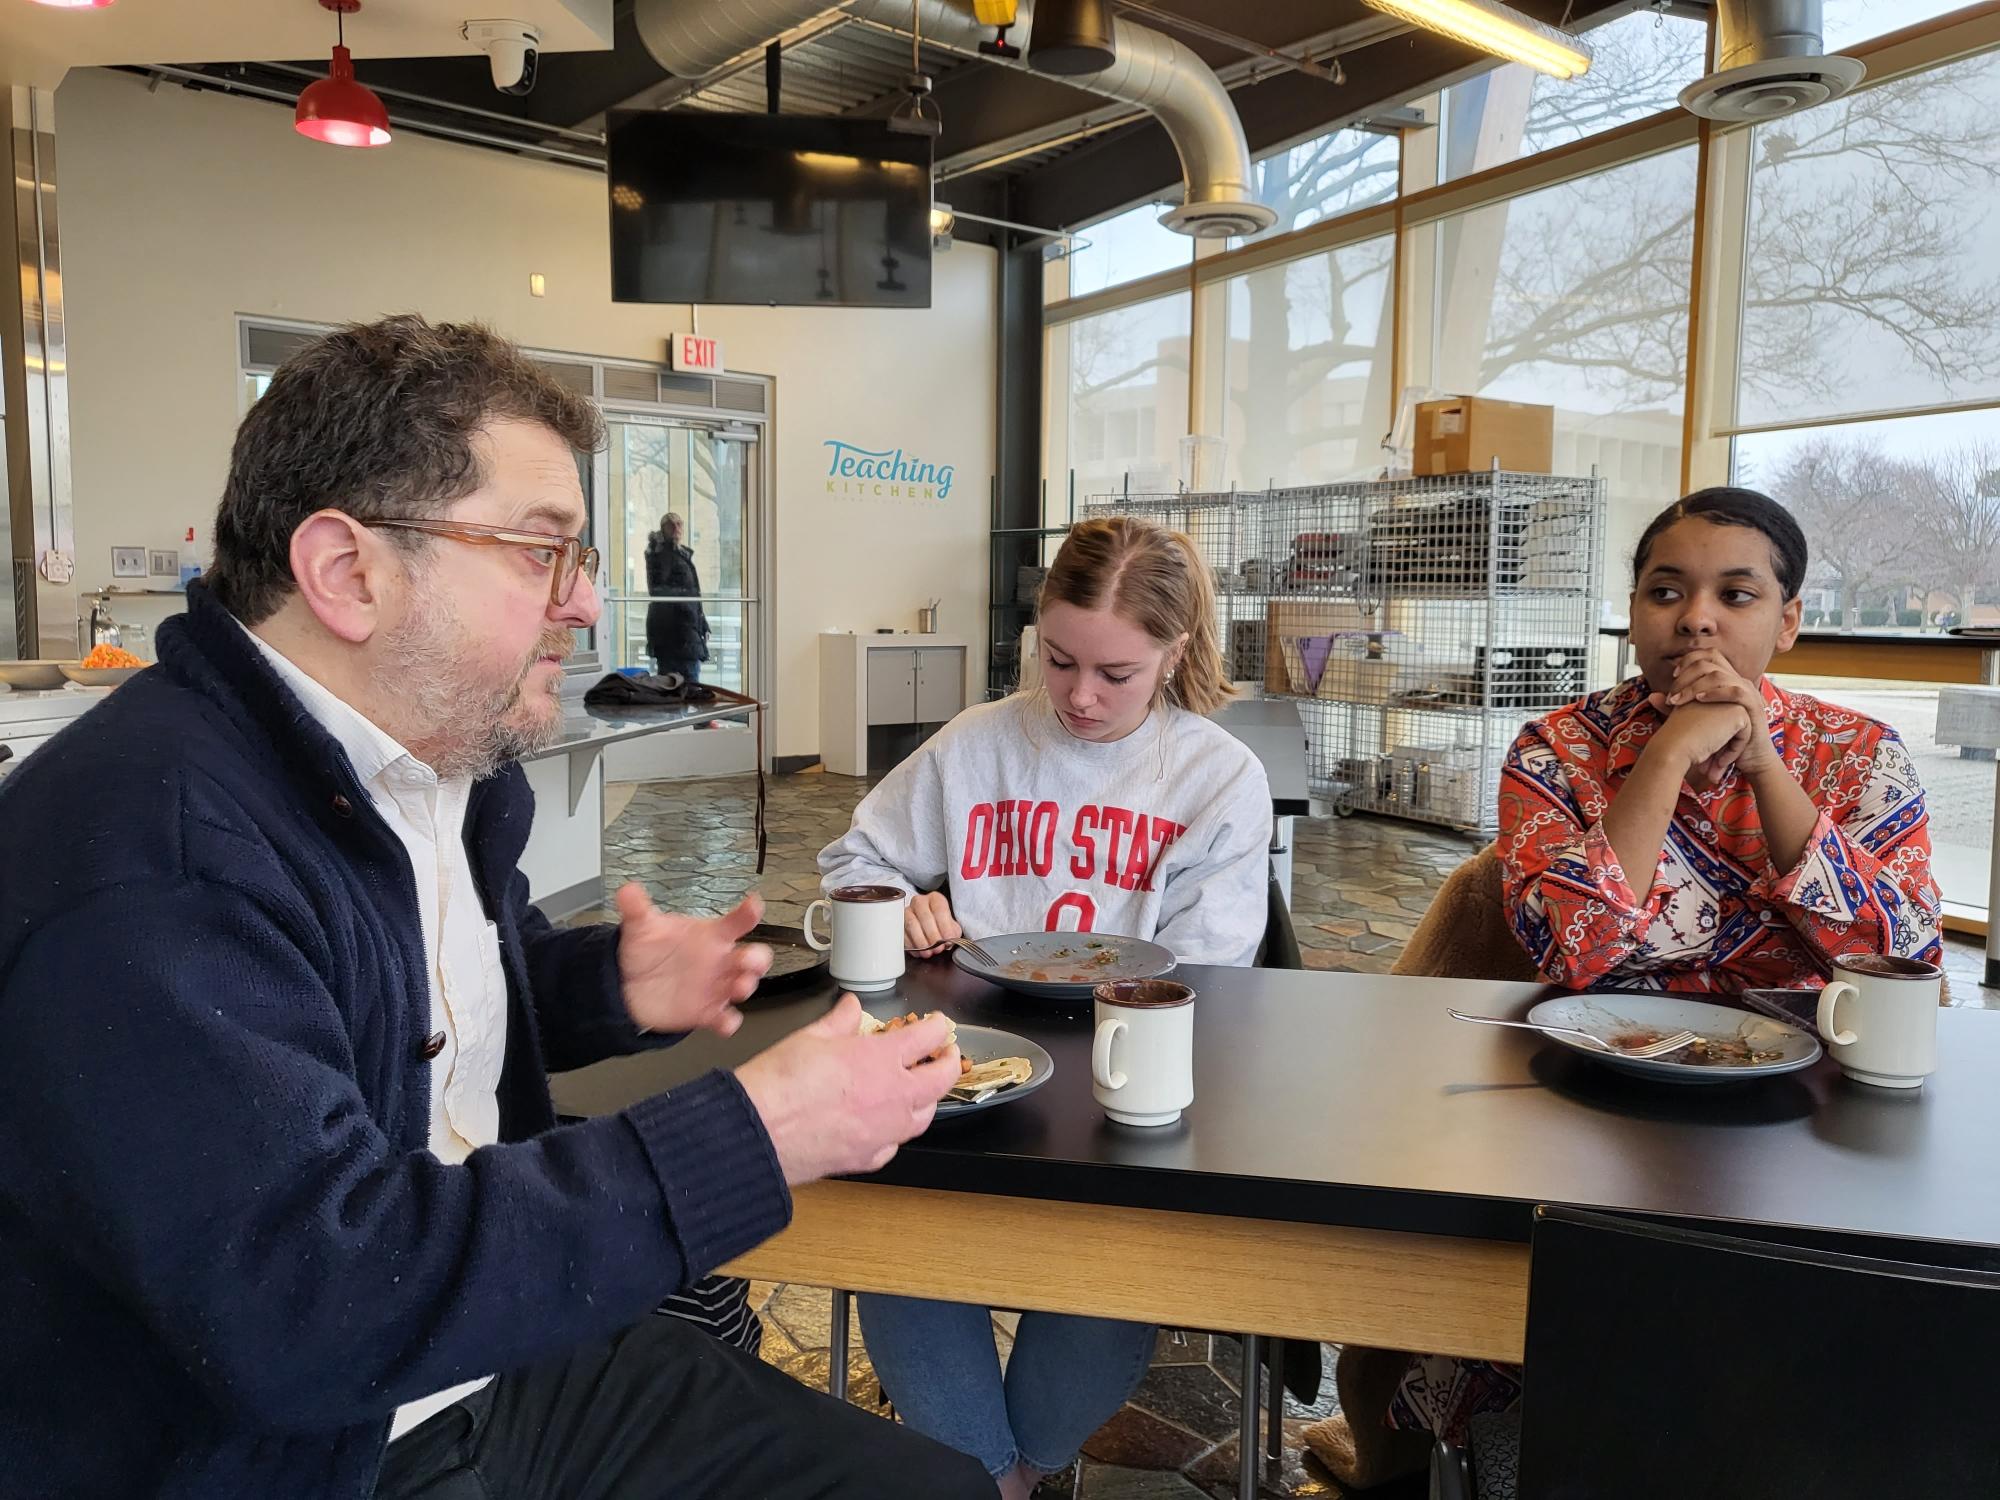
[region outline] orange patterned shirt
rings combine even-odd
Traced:
[[[1932,877],[1924,795],[1910,757],[1894,730],[1868,717],[1762,681],[1775,749],[1821,813],[1804,854],[1789,871],[1772,867],[1751,788],[1734,769],[1706,794],[1683,787],[1657,868],[1643,888],[1630,884],[1603,829],[1602,818],[1664,716],[1648,704],[1644,678],[1633,678],[1527,725],[1507,756],[1499,792],[1499,846],[1509,923],[1546,978],[1560,984],[1736,993],[1748,988],[1805,988],[1824,984],[1835,956],[1877,952],[1939,960],[1940,891]]]

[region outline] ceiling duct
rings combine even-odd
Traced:
[[[1067,77],[1097,73],[1112,67],[1116,60],[1114,25],[1109,0],[1039,0],[1038,15],[1028,52],[1028,64],[1037,71]]]
[[[1683,107],[1696,115],[1726,123],[1752,123],[1774,119],[1813,107],[1845,94],[1865,76],[1865,65],[1852,57],[1823,55],[1822,0],[1716,0],[1718,71],[1689,85],[1678,97]]]
[[[1200,57],[1177,40],[1121,16],[1115,24],[1115,60],[1101,71],[1065,76],[1068,84],[1145,109],[1159,120],[1177,150],[1184,176],[1183,202],[1160,220],[1169,229],[1196,237],[1248,235],[1270,226],[1277,216],[1251,194],[1249,152],[1239,116],[1222,83]],[[841,9],[812,0],[636,0],[633,20],[643,43],[656,60],[679,78],[696,79],[743,59],[789,29]],[[976,58],[988,32],[968,10],[945,0],[918,0],[924,42]],[[846,12],[877,26],[908,33],[912,22],[912,0],[856,0]],[[1022,0],[1014,34],[1028,33],[1024,51],[1033,52],[1031,7]],[[1025,64],[988,57],[983,60],[1012,67]]]

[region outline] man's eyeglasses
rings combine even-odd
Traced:
[[[410,519],[356,519],[359,523],[372,529],[396,529],[440,537],[469,544],[511,546],[529,551],[540,565],[551,569],[551,607],[567,605],[579,577],[587,573],[595,581],[600,563],[599,549],[584,546],[579,537],[554,535],[468,523]]]

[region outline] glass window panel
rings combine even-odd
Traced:
[[[1279,216],[1271,228],[1255,236],[1230,238],[1231,248],[1293,230],[1395,197],[1399,186],[1400,154],[1395,136],[1345,128],[1255,159],[1251,168],[1254,199],[1273,209]]]
[[[1145,204],[1076,231],[1078,246],[1069,257],[1069,296],[1080,296],[1167,270],[1192,264],[1193,238],[1162,227],[1157,221],[1167,209],[1164,204]]]
[[[1962,623],[2000,626],[2000,432],[1991,413],[1957,413],[1741,436],[1733,445],[1735,481],[1766,491],[1790,508],[1807,534],[1811,556],[1803,595],[1805,628],[1826,631],[1862,630],[1917,636]],[[1939,684],[1778,676],[1778,681],[1889,722],[1907,743],[1927,791],[1936,875],[1948,901],[1985,910],[1993,823],[1994,764],[1954,743],[1938,744]]]
[[[1822,11],[1822,33],[1824,46],[1830,51],[1837,51],[1878,36],[1937,18],[1962,8],[1961,0],[1824,0]]]
[[[1240,276],[1226,283],[1226,398],[1223,417],[1227,479],[1245,487],[1298,485],[1353,478],[1380,465],[1380,442],[1390,422],[1390,350],[1393,237],[1385,236]]]
[[[1746,426],[2000,398],[2000,253],[2000,51],[1869,88],[1826,106],[1756,127],[1745,274],[1742,358],[1737,395],[1739,424]]]
[[[1135,493],[1174,489],[1178,477],[1179,441],[1187,430],[1191,298],[1185,292],[1061,324],[1054,333],[1067,337],[1069,462],[1074,466],[1078,497],[1117,492],[1129,485]],[[1063,490],[1061,476],[1053,476],[1052,490]]]
[[[653,596],[665,593],[664,581],[656,588],[648,564],[648,546],[670,512],[682,518],[681,543],[690,549],[700,584],[699,608],[708,625],[709,661],[700,665],[702,680],[743,690],[745,628],[753,613],[738,602],[745,594],[752,444],[719,436],[705,428],[613,419],[608,423],[609,531],[608,666],[652,665],[647,626],[652,610],[687,610],[693,601],[655,605]],[[686,630],[662,617],[662,637],[670,643],[685,642]]]
[[[1676,107],[1679,90],[1703,74],[1707,29],[1704,23],[1641,12],[1583,33],[1595,56],[1591,69],[1580,78],[1563,82],[1518,64],[1506,64],[1447,89],[1439,141],[1441,180],[1457,179]]]
[[[1621,602],[1630,590],[1625,568],[1632,546],[1652,515],[1679,495],[1696,156],[1691,146],[1469,212],[1436,225],[1432,385],[1439,390],[1555,406],[1555,469],[1560,473],[1603,476],[1609,493],[1605,596]]]
[[[1957,623],[2000,626],[2000,424],[1991,413],[1955,413],[1742,436],[1733,444],[1736,482],[1767,492],[1793,511],[1805,531],[1812,554],[1805,592],[1807,629],[1877,629],[1917,635]]]

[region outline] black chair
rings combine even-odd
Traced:
[[[1518,1425],[1519,1495],[1528,1500],[1759,1500],[1795,1496],[1821,1500],[1987,1500],[2000,1495],[2000,1434],[1990,1389],[1992,1352],[2000,1343],[2000,1273],[1862,1257],[1545,1207],[1537,1212],[1533,1241],[1524,1391]],[[1471,1475],[1481,1498],[1508,1495],[1501,1430],[1489,1422],[1474,1437],[1492,1456]]]
[[[1253,967],[1296,971],[1304,968],[1304,962],[1284,893],[1274,868],[1269,872],[1267,883],[1266,927]]]

